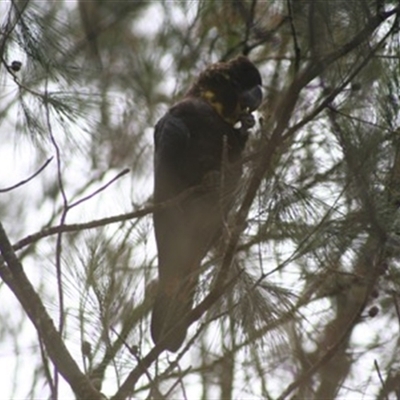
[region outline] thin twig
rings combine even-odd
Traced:
[[[392,293],[393,300],[395,308],[396,313],[398,320],[400,326],[400,309],[399,305],[397,301],[397,297],[395,293]]]
[[[61,170],[61,152],[53,133],[50,118],[50,110],[48,100],[48,79],[45,80],[45,93],[44,100],[45,98],[46,121],[47,127],[51,142],[52,143],[56,153],[58,186],[60,190],[63,201],[63,211],[60,220],[60,225],[64,225],[68,210],[68,202],[63,182]],[[61,258],[62,248],[62,234],[61,232],[57,235],[56,246],[56,258],[55,262],[56,268],[57,288],[59,307],[59,321],[58,328],[61,336],[63,335],[64,323],[64,300],[62,278]],[[58,371],[55,365],[54,367],[54,390],[55,400],[58,398]]]
[[[114,223],[121,222],[137,218],[140,218],[152,213],[178,204],[199,189],[199,186],[188,190],[169,200],[134,211],[100,219],[84,223],[69,224],[59,225],[43,229],[43,230],[25,237],[13,245],[14,251],[17,251],[46,237],[67,232],[74,232],[97,228]]]
[[[119,341],[127,348],[130,353],[136,360],[138,364],[142,361],[136,350],[130,346],[129,346],[124,337],[122,337],[112,326],[111,328],[112,332],[117,336],[118,340]],[[162,394],[159,389],[155,381],[146,368],[145,373],[145,374],[149,382],[151,393],[155,393],[157,397],[157,399],[166,399],[167,397]]]
[[[69,210],[78,205],[92,198],[98,194],[103,191],[120,178],[124,175],[131,171],[127,168],[120,172],[113,178],[108,182],[98,189],[96,190],[92,193],[84,197],[69,205]]]
[[[375,47],[354,70],[338,87],[331,91],[331,93],[309,114],[305,117],[299,122],[288,129],[284,136],[284,140],[290,137],[301,128],[307,124],[311,121],[326,108],[329,108],[334,99],[338,96],[349,83],[354,79],[373,57],[375,53],[384,43],[391,32],[391,29]]]
[[[0,193],[3,193],[11,191],[21,186],[22,186],[30,181],[40,174],[47,166],[51,161],[52,161],[53,157],[50,157],[40,168],[29,177],[21,181],[14,185],[7,188],[1,189],[0,188]]]
[[[145,290],[146,295],[142,303],[133,309],[131,317],[122,325],[120,332],[117,336],[118,336],[117,340],[107,346],[102,359],[95,367],[91,369],[90,376],[91,379],[95,379],[101,382],[103,382],[105,372],[110,363],[115,357],[118,352],[121,348],[124,342],[133,328],[138,322],[140,318],[141,318],[149,312],[154,301],[154,295],[151,294],[151,290],[147,287]]]
[[[245,14],[248,14],[244,17],[246,18],[245,22],[246,26],[245,33],[243,41],[243,54],[248,56],[249,52],[249,50],[248,52],[249,47],[248,43],[250,38],[251,31],[254,25],[255,8],[256,6],[257,0],[253,0],[250,7],[250,11]]]
[[[290,27],[293,40],[293,44],[295,57],[294,62],[294,71],[296,75],[299,70],[301,54],[300,48],[298,44],[297,36],[295,26],[294,27],[293,11],[291,3],[291,0],[287,0],[287,5],[289,16]]]
[[[43,342],[43,339],[39,333],[37,331],[39,344],[41,358],[43,367],[44,374],[45,376],[50,389],[51,397],[54,398],[55,396],[55,389],[53,380],[51,374],[49,362],[45,349],[45,346]]]
[[[385,383],[381,374],[379,366],[377,361],[375,358],[374,362],[374,366],[377,372],[379,379],[380,382],[382,386],[383,391],[385,388]],[[389,396],[388,398],[387,394],[384,394],[384,398],[385,400],[389,400]]]

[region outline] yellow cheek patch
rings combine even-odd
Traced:
[[[202,97],[208,101],[210,101],[210,102],[214,100],[215,99],[215,95],[213,91],[207,90],[205,90],[201,92],[201,97]]]
[[[210,90],[206,90],[201,92],[201,97],[205,99],[214,109],[225,121],[233,125],[236,121],[236,118],[232,118],[226,117],[224,107],[222,103],[216,100],[216,96],[214,92]],[[240,110],[239,103],[238,105],[238,109]]]
[[[212,106],[220,116],[224,118],[224,108],[222,104],[216,101],[215,101],[211,102],[211,104]]]

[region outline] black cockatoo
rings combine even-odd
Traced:
[[[201,262],[211,247],[222,233],[223,223],[233,202],[236,188],[242,172],[241,155],[247,141],[248,131],[255,123],[251,112],[259,107],[262,101],[261,76],[255,65],[245,57],[240,56],[230,61],[213,64],[203,71],[180,102],[175,104],[158,122],[155,128],[154,187],[154,201],[158,204],[174,198],[184,192],[189,191],[170,206],[154,212],[154,225],[158,256],[159,284],[152,315],[151,330],[153,340],[157,345],[164,337],[164,348],[170,351],[177,351],[185,339],[186,333],[185,319],[191,310]]]

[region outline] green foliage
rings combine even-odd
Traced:
[[[399,365],[400,282],[399,271],[400,100],[398,2],[373,0],[275,1],[110,1],[46,2],[33,0],[0,4],[3,17],[0,35],[1,84],[0,121],[3,147],[0,189],[5,189],[33,174],[50,156],[55,159],[32,179],[14,189],[0,191],[0,221],[15,243],[14,250],[74,359],[96,389],[116,398],[191,398],[370,398],[385,399],[399,393],[400,372]],[[209,63],[238,55],[246,54],[258,65],[263,77],[265,100],[245,152],[245,173],[237,201],[219,245],[206,259],[197,296],[198,305],[211,293],[221,292],[192,325],[185,345],[176,356],[154,351],[149,332],[149,313],[154,295],[157,264],[151,222],[152,130],[158,118],[187,90],[193,78]],[[19,280],[8,278],[12,267],[1,261],[0,310],[1,365],[7,365],[6,353],[15,363],[14,384],[4,389],[5,397],[69,397],[73,386],[61,372],[42,334],[37,339],[21,308],[11,316],[7,304],[14,304]],[[22,62],[21,70],[14,70],[13,60]],[[22,364],[32,366],[27,374]],[[34,341],[34,351],[26,350]]]

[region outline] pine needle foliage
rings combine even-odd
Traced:
[[[124,1],[98,0],[58,1],[15,0],[1,3],[0,52],[0,124],[2,137],[0,183],[0,367],[10,384],[1,389],[7,398],[67,398],[229,399],[233,398],[272,399],[394,398],[400,394],[399,326],[400,322],[400,150],[399,3],[391,0],[272,0]],[[265,98],[246,149],[243,180],[221,240],[204,261],[188,338],[175,356],[154,347],[149,335],[149,315],[156,290],[157,263],[151,222],[153,127],[160,116],[182,95],[199,72],[211,62],[230,59],[240,53],[250,57],[262,73]]]

